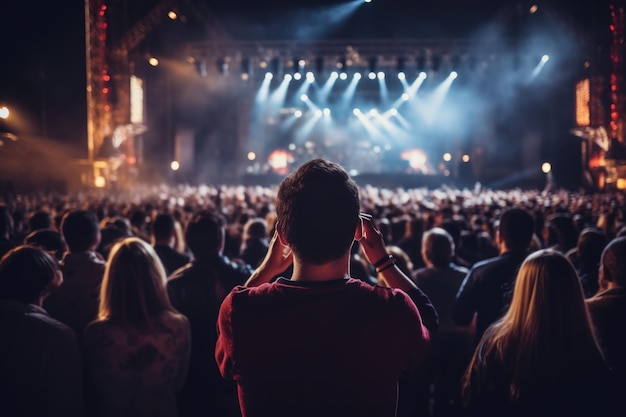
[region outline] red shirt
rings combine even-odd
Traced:
[[[395,416],[397,397],[397,381],[404,371],[414,368],[425,356],[429,343],[429,332],[423,324],[418,310],[406,293],[400,290],[373,286],[352,278],[321,282],[300,282],[281,279],[273,283],[249,288],[237,286],[222,303],[218,321],[219,334],[215,355],[222,375],[237,382],[241,409],[244,417],[365,416],[380,417]]]

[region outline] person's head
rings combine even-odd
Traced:
[[[28,304],[40,304],[44,298],[61,285],[63,278],[57,263],[49,253],[37,247],[29,245],[21,245],[11,250],[0,259],[0,300],[10,300]]]
[[[296,259],[303,263],[320,264],[339,259],[348,253],[354,239],[357,225],[359,221],[359,195],[357,186],[340,165],[326,160],[315,159],[305,163],[283,180],[279,187],[276,201],[277,229],[281,238],[291,249]]]
[[[196,259],[200,259],[219,254],[223,251],[225,239],[225,220],[220,214],[214,211],[201,211],[193,216],[187,225],[185,232],[185,240],[189,249]]]
[[[99,223],[95,213],[85,210],[73,210],[64,215],[61,225],[61,230],[70,252],[77,253],[93,250],[98,247],[100,240],[100,234]]]
[[[152,247],[142,239],[134,237],[127,237],[115,243],[112,248],[107,261],[100,294],[100,303],[98,316],[99,320],[109,320],[116,323],[124,323],[142,326],[149,326],[158,315],[166,311],[174,311],[170,303],[166,290],[166,272],[158,256]]]
[[[604,232],[594,227],[586,227],[581,232],[578,238],[576,250],[581,268],[585,270],[593,269],[597,272],[599,266],[602,253],[607,243],[607,238]]]
[[[430,264],[436,267],[445,267],[449,265],[454,255],[455,248],[452,236],[444,229],[439,227],[434,227],[424,233],[422,241],[422,256],[426,264]]]
[[[61,260],[67,248],[65,240],[60,232],[52,229],[39,229],[29,233],[24,240],[24,244],[38,246],[47,251],[58,260]]]
[[[601,286],[603,286],[602,281],[609,282],[616,286],[626,286],[626,237],[618,237],[611,240],[604,249],[601,258],[600,276]]]
[[[172,214],[168,214],[163,213],[156,216],[152,226],[152,232],[153,238],[155,242],[166,242],[168,243],[172,241],[175,235],[175,220]]]
[[[267,222],[264,218],[254,217],[250,218],[244,226],[243,232],[243,236],[244,240],[249,238],[260,239],[266,239],[268,236],[268,227]]]
[[[28,219],[28,227],[30,232],[35,231],[41,229],[46,229],[53,228],[54,224],[52,216],[50,212],[45,210],[38,210],[31,215]]]
[[[485,342],[483,353],[489,355],[491,351],[511,369],[511,384],[509,388],[512,398],[524,398],[530,392],[543,389],[568,375],[575,375],[578,370],[597,365],[604,362],[588,313],[580,280],[571,262],[561,253],[553,249],[542,249],[530,254],[522,264],[516,278],[510,307],[502,318],[494,324]],[[585,363],[580,363],[576,358],[586,357]],[[472,363],[476,358],[476,352]]]
[[[498,235],[500,240],[505,244],[508,250],[527,250],[531,242],[534,231],[534,224],[532,215],[524,209],[516,207],[512,207],[504,211],[501,215],[499,223]]]

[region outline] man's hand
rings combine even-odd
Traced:
[[[277,229],[269,242],[269,247],[265,257],[260,265],[245,283],[246,287],[257,286],[270,281],[274,277],[285,271],[293,262],[293,254],[289,247],[282,244],[279,238]]]
[[[370,264],[373,264],[387,255],[387,252],[384,240],[382,234],[375,226],[371,214],[361,213],[359,215],[361,222],[362,236],[359,242],[367,259]]]

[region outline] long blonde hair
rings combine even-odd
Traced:
[[[117,324],[127,324],[151,327],[156,317],[165,311],[176,312],[170,302],[165,286],[167,278],[163,265],[152,247],[140,238],[130,237],[123,239],[115,244],[111,250],[107,263],[101,289],[98,319],[110,321]]]
[[[604,361],[588,314],[580,281],[572,264],[560,253],[549,248],[533,252],[523,263],[517,276],[511,304],[505,315],[486,332],[471,361],[464,378],[463,389],[466,394],[470,391],[471,372],[483,355],[493,356],[502,363],[510,377],[509,391],[511,399],[517,400],[550,384],[578,374],[577,370],[585,366],[593,367]]]

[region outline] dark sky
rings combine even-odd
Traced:
[[[44,134],[54,139],[82,142],[86,134],[85,121],[85,79],[84,0],[42,1],[5,0],[0,3],[0,37],[2,43],[0,71],[0,102],[12,106],[24,122],[19,129],[32,134]],[[526,10],[533,2],[526,1],[486,0],[479,1],[403,0],[376,0],[372,3],[360,5],[351,17],[333,26],[328,16],[318,13],[324,7],[347,3],[337,0],[197,0],[217,15],[220,22],[237,38],[264,38],[285,39],[298,34],[311,33],[345,39],[353,37],[382,38],[438,38],[461,37],[470,35],[487,21],[509,18],[517,12]],[[541,9],[560,14],[572,30],[592,31],[607,8],[605,1],[589,1],[553,0],[539,3],[548,5]],[[154,0],[111,0],[110,5],[126,5],[127,26],[158,2]]]

